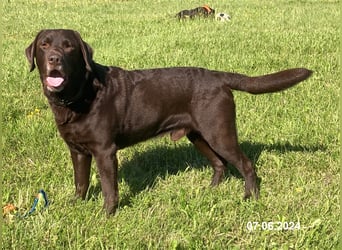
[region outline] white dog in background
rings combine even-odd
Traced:
[[[229,16],[227,13],[224,13],[220,12],[222,13],[217,13],[215,18],[217,18],[215,19],[222,22],[229,21],[231,20],[230,14]]]

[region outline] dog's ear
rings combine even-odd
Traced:
[[[25,53],[28,60],[30,64],[30,72],[31,72],[35,69],[35,65],[36,49],[36,44],[39,36],[42,31],[40,31],[36,36],[33,42],[25,49]]]
[[[86,65],[86,67],[87,71],[92,72],[94,67],[94,63],[92,58],[93,56],[93,50],[90,46],[89,44],[82,40],[81,36],[80,35],[77,31],[74,31],[76,36],[78,37],[84,61],[85,61]]]
[[[93,62],[94,64],[92,57],[93,59],[93,50],[88,43],[87,43],[82,40],[81,47],[82,52],[84,59],[86,63],[86,69],[91,72],[92,72],[93,68]]]

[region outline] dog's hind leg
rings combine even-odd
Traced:
[[[250,160],[249,160],[241,150],[238,144],[236,132],[232,127],[231,121],[227,123],[221,121],[219,124],[214,125],[212,130],[207,132],[214,132],[218,131],[219,135],[212,134],[208,133],[203,135],[205,139],[208,143],[211,148],[221,157],[228,162],[237,168],[240,173],[244,178],[245,182],[245,191],[244,198],[246,199],[253,195],[258,199],[259,193],[259,189],[257,185],[257,178],[258,178]]]
[[[215,151],[222,157],[237,168],[240,173],[244,178],[245,182],[245,189],[244,198],[246,199],[254,195],[256,199],[259,197],[259,190],[257,181],[258,179],[257,175],[254,169],[250,160],[245,155],[241,150],[238,144],[227,142],[229,140],[234,140],[228,136],[221,136],[223,137],[218,139],[215,143]]]
[[[212,150],[208,144],[201,136],[201,135],[195,132],[190,132],[187,136],[189,140],[193,143],[196,149],[209,160],[213,168],[214,172],[213,178],[212,179],[211,186],[217,186],[222,180],[224,176],[225,167],[223,162],[216,153]]]
[[[217,98],[208,104],[200,117],[197,117],[197,121],[199,125],[199,130],[204,141],[208,143],[208,148],[215,152],[216,158],[211,154],[213,153],[208,154],[214,162],[218,159],[223,159],[236,167],[245,180],[245,190],[244,199],[248,198],[253,195],[258,198],[259,194],[259,190],[257,182],[258,177],[252,165],[252,163],[245,155],[239,147],[235,121],[235,106],[232,95],[229,97]],[[214,179],[220,177],[220,172],[224,167],[220,167],[221,163],[216,163],[214,167],[215,172],[213,182],[218,181]]]

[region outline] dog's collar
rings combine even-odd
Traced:
[[[70,100],[72,101],[68,100],[60,99],[59,102],[62,106],[69,106],[76,103],[77,102],[78,102],[82,99],[80,98],[81,99]]]
[[[53,103],[58,106],[72,109],[73,110],[79,112],[84,112],[84,111],[89,109],[89,105],[92,103],[92,99],[90,98],[80,96],[76,96],[78,97],[73,99],[74,100],[59,99],[54,102]]]
[[[69,99],[60,98],[62,97],[57,97],[56,104],[59,104],[61,106],[69,106],[74,104],[77,103],[84,101],[85,101],[84,97],[83,96],[83,92],[84,94],[83,87],[76,95],[76,96],[71,99],[67,98]]]
[[[202,7],[207,10],[208,13],[211,13],[212,10],[211,9],[208,5],[203,5]]]
[[[77,103],[79,103],[83,101],[85,102],[86,100],[82,98],[82,97],[79,93],[76,97],[71,100],[69,99],[58,98],[58,96],[54,102],[56,105],[61,106],[67,107]]]

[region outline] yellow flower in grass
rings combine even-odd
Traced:
[[[36,116],[40,115],[40,109],[39,108],[35,108],[35,110],[30,112],[27,116],[27,118],[31,119],[32,118]]]

